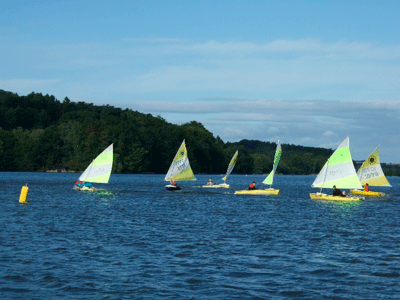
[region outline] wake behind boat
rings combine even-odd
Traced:
[[[279,194],[279,190],[272,188],[273,178],[281,157],[282,151],[279,139],[278,141],[276,151],[274,156],[273,169],[265,179],[262,184],[269,184],[271,188],[267,189],[257,189],[241,190],[235,191],[235,194],[246,195],[277,195]]]
[[[112,169],[113,159],[113,143],[101,153],[97,156],[85,170],[79,178],[79,181],[75,181],[74,189],[81,191],[97,191],[97,188],[93,187],[92,183],[108,183]]]
[[[185,141],[184,139],[175,156],[167,173],[165,177],[164,181],[170,181],[170,184],[166,185],[165,188],[171,191],[179,190],[182,188],[175,183],[178,181],[196,180],[196,179],[192,170],[188,159],[186,146]]]
[[[387,180],[381,167],[379,153],[379,145],[363,163],[357,173],[359,179],[362,185],[367,186],[367,188],[364,187],[364,190],[351,190],[350,193],[357,195],[377,197],[381,196],[385,196],[385,193],[381,192],[376,192],[369,190],[369,186],[376,186],[391,187],[390,183]]]
[[[362,188],[361,184],[358,178],[354,168],[349,147],[349,137],[347,137],[339,146],[327,161],[314,181],[311,187],[317,187],[321,188],[320,192],[316,193],[310,193],[310,198],[314,200],[343,201],[355,201],[362,200],[362,198],[345,196],[346,197],[329,195],[322,193],[322,187],[323,188],[328,188],[332,189],[335,185],[338,188],[348,189],[357,188]]]

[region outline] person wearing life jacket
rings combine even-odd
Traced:
[[[76,184],[74,185],[81,188],[85,186],[86,187],[91,188],[93,184],[92,183],[88,183],[80,181],[75,180],[74,183]]]
[[[336,188],[336,185],[333,186],[333,190],[332,194],[333,196],[337,196],[346,197],[346,193],[345,191],[343,192],[339,189]]]
[[[256,182],[252,181],[254,182],[250,184],[249,189],[250,190],[255,190],[256,188]]]
[[[173,181],[172,183],[171,181],[171,185],[176,186],[177,186],[177,182],[175,181]]]
[[[74,180],[75,186],[80,187],[84,186],[83,185],[83,182],[75,180],[75,182]]]
[[[208,186],[211,186],[215,184],[213,183],[211,178],[210,178],[207,183]]]
[[[368,192],[371,191],[371,190],[368,183],[366,183],[364,187],[364,191]]]

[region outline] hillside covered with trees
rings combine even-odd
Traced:
[[[26,96],[20,96],[14,93],[0,90],[0,171],[44,171],[58,169],[65,169],[69,171],[83,171],[92,160],[110,144],[114,142],[114,173],[166,173],[173,158],[183,139],[186,141],[190,163],[195,174],[205,173],[212,174],[225,173],[228,164],[235,151],[239,150],[238,160],[234,172],[248,174],[255,173],[260,174],[270,172],[276,146],[276,143],[243,140],[237,143],[225,143],[206,129],[201,123],[194,121],[180,125],[170,124],[158,115],[157,117],[128,109],[121,109],[108,105],[98,106],[82,102],[71,102],[67,97],[61,102],[53,96],[32,93]],[[283,153],[277,172],[284,174],[313,174],[319,171],[333,150],[282,144]]]

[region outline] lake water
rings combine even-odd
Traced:
[[[198,175],[196,181],[182,183],[184,189],[175,193],[164,190],[164,175],[126,175],[112,174],[109,185],[103,185],[111,194],[102,194],[79,192],[72,189],[73,182],[80,174],[48,173],[0,173],[0,299],[7,299],[400,299],[400,177],[388,177],[393,187],[373,189],[387,192],[390,196],[351,203],[312,201],[309,196],[314,176],[275,176],[274,187],[281,190],[279,196],[248,196],[234,195],[234,189],[245,189],[254,179],[260,187],[263,175],[231,175],[228,180],[233,189],[205,189],[200,187],[211,177],[215,182],[221,182],[221,175]],[[21,187],[27,183],[29,187],[28,204],[18,204]]]

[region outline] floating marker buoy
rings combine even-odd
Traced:
[[[20,198],[19,199],[19,203],[26,203],[27,196],[29,188],[27,187],[29,186],[23,186],[21,190]]]

